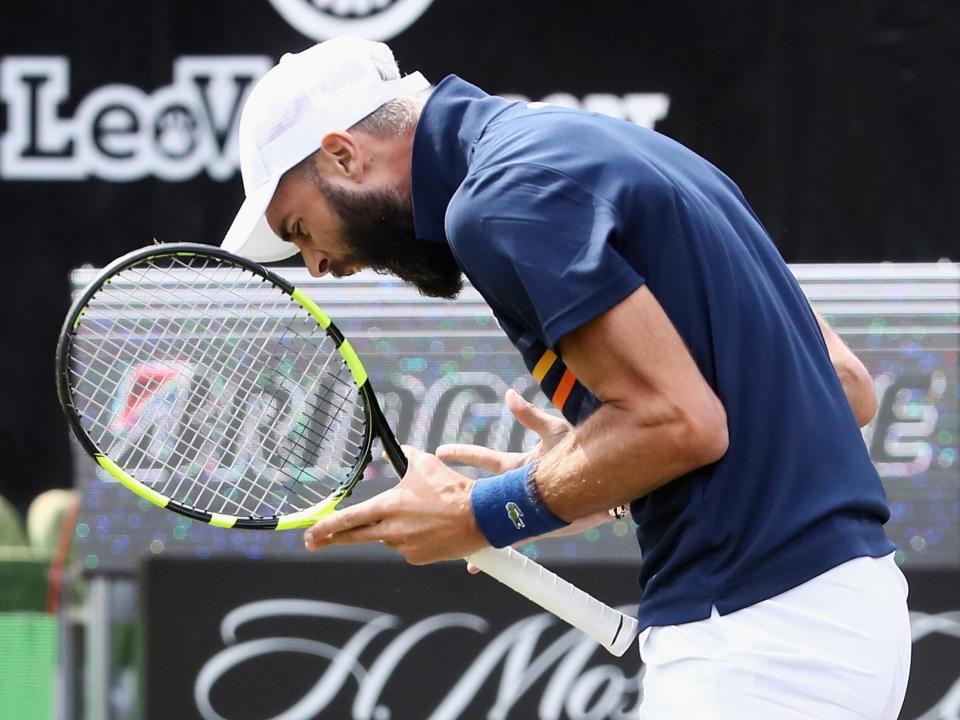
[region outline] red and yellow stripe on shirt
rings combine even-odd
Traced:
[[[561,377],[550,397],[552,404],[563,413],[565,404],[577,381],[573,373],[562,364],[555,352],[547,348],[533,367],[532,374],[535,380],[544,388],[544,379],[552,368],[559,362],[563,370]]]

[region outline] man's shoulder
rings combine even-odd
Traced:
[[[589,187],[565,168],[511,157],[502,160],[472,167],[452,197],[447,207],[445,221],[447,236],[452,245],[456,240],[475,236],[504,223],[555,221],[577,207],[590,207],[598,201]]]
[[[686,148],[653,130],[622,120],[582,110],[551,106],[530,108],[520,105],[501,113],[488,124],[471,151],[466,181],[508,174],[516,181],[558,183],[564,179],[593,193],[612,194],[624,187],[668,186],[674,183],[673,170],[679,162],[687,162],[696,156]]]
[[[516,102],[491,119],[480,139],[480,143],[495,143],[507,141],[515,137],[522,141],[536,142],[551,139],[571,138],[577,141],[576,145],[565,147],[568,152],[574,147],[588,147],[592,138],[608,135],[622,141],[636,140],[657,135],[655,131],[625,120],[586,110],[542,103],[526,103]]]

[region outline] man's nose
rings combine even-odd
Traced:
[[[301,254],[309,273],[314,277],[322,277],[328,273],[330,269],[330,260],[325,253],[315,250],[310,250]]]

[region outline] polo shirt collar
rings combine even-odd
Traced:
[[[508,106],[503,99],[494,97],[454,75],[445,78],[437,85],[423,109],[415,133],[412,155],[412,197],[415,232],[419,239],[447,242],[444,224],[446,209],[452,197],[467,175],[472,147],[482,134],[489,120]]]

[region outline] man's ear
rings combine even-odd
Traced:
[[[334,176],[340,175],[356,180],[362,172],[363,166],[360,156],[360,148],[351,134],[347,132],[334,131],[325,135],[321,142],[321,149],[323,153],[323,161]]]

